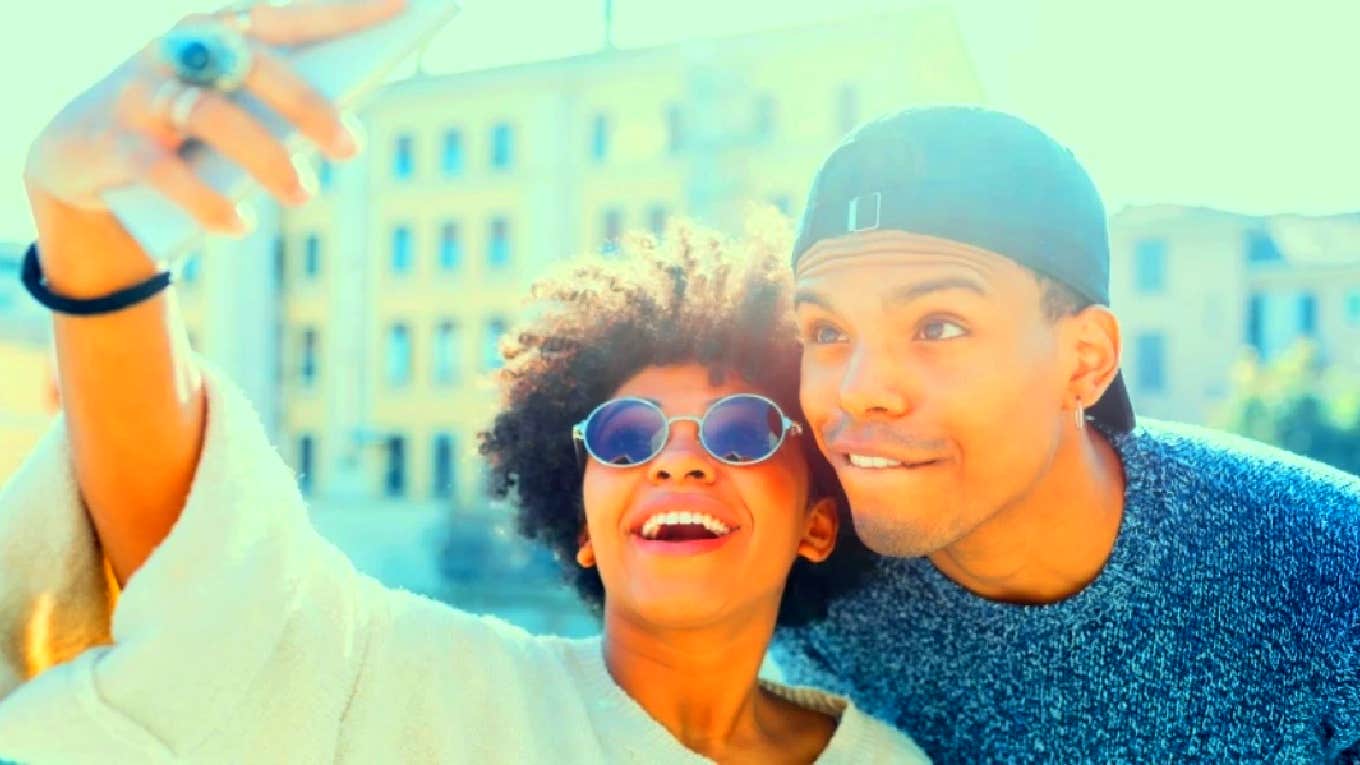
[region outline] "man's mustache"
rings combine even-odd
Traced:
[[[822,430],[825,442],[851,441],[857,443],[869,443],[913,452],[936,453],[947,448],[947,442],[944,438],[927,437],[905,432],[891,425],[872,422],[858,422],[849,418],[842,418]]]

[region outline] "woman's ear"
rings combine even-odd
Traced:
[[[576,557],[578,564],[583,568],[593,568],[596,562],[594,551],[587,530],[583,529],[578,538],[579,547]]]
[[[814,504],[808,514],[805,531],[797,550],[799,556],[815,563],[824,562],[834,550],[840,522],[836,502],[833,498],[823,498]]]

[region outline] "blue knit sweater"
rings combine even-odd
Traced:
[[[1185,426],[1147,421],[1131,434],[1111,439],[1125,466],[1127,484],[1123,525],[1107,566],[1092,584],[1068,600],[1040,607],[1002,604],[975,597],[939,573],[926,559],[883,559],[867,587],[833,604],[828,621],[779,633],[773,655],[789,681],[842,689],[869,711],[900,726],[938,762],[1181,762],[1185,761],[1360,762],[1360,479],[1248,441]]]

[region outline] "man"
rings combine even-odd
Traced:
[[[894,721],[939,761],[1360,761],[1360,480],[1306,460],[1201,429],[1136,419],[1118,369],[1121,331],[1108,305],[1109,261],[1105,211],[1092,182],[1072,154],[1036,128],[1006,114],[973,108],[942,107],[905,111],[863,126],[831,154],[816,177],[794,251],[797,314],[805,344],[801,400],[813,432],[844,485],[858,534],[884,557],[869,587],[834,606],[827,623],[784,633],[774,655],[790,680],[841,687],[878,715]]]

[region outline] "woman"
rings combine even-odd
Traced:
[[[522,528],[579,565],[578,587],[602,606],[603,638],[579,641],[540,637],[381,585],[359,574],[312,530],[292,476],[274,453],[248,404],[229,381],[190,355],[176,307],[161,291],[96,315],[54,319],[65,417],[0,496],[0,538],[26,540],[24,549],[0,549],[0,606],[12,674],[26,678],[43,664],[65,658],[0,701],[0,756],[35,762],[251,761],[648,762],[898,762],[924,759],[911,741],[828,694],[759,681],[756,675],[777,620],[808,619],[845,580],[807,581],[806,594],[784,593],[795,557],[818,563],[831,556],[839,533],[836,506],[808,464],[813,451],[794,420],[797,352],[783,284],[782,247],[727,248],[714,239],[680,231],[663,250],[641,245],[618,263],[582,268],[540,289],[537,315],[507,351],[503,408],[483,442],[500,492],[518,501]],[[229,206],[185,177],[168,152],[182,128],[235,157],[286,202],[303,196],[285,152],[222,101],[206,101],[169,121],[154,113],[157,74],[135,60],[76,102],[38,141],[28,178],[48,291],[83,300],[143,281],[156,268],[97,203],[97,191],[121,173],[146,177],[207,225],[232,230]],[[331,29],[373,14],[372,5],[260,7],[256,21],[289,15],[279,30]],[[102,622],[95,541],[123,589],[112,617],[111,645],[86,647]],[[353,154],[332,114],[319,107],[304,118],[334,157]],[[282,76],[276,62],[254,69],[247,85],[268,102]],[[301,123],[304,103],[294,84],[279,108]]]

